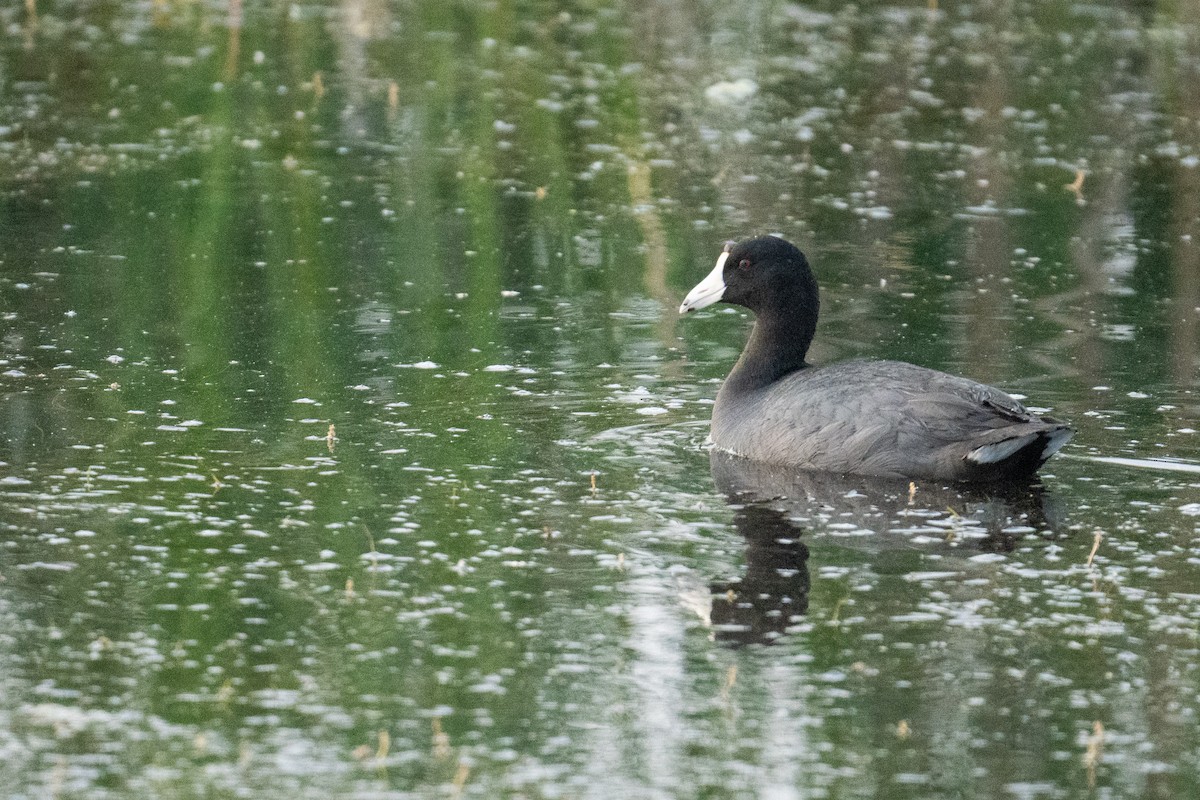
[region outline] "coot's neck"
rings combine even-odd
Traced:
[[[736,393],[752,391],[763,388],[791,373],[808,367],[805,357],[814,334],[817,314],[816,303],[812,302],[811,307],[771,308],[759,313],[744,351],[722,387],[722,393]]]

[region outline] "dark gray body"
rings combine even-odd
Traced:
[[[711,438],[717,448],[763,462],[840,473],[962,481],[996,480],[1030,475],[1070,436],[1070,429],[1058,421],[1036,417],[1011,396],[990,386],[915,365],[891,361],[849,361],[821,367],[803,367],[760,388],[741,387],[731,374],[718,395],[712,418]],[[1011,447],[1016,451],[999,459]]]

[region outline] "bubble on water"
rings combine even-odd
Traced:
[[[718,105],[735,105],[743,103],[751,99],[758,91],[758,84],[750,78],[740,78],[732,81],[720,81],[709,86],[705,90],[705,96],[708,101]]]

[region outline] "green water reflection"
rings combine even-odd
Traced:
[[[29,2],[0,10],[0,459],[0,779],[9,798],[835,797],[1187,797],[1200,794],[1198,328],[1200,309],[1200,47],[1196,4],[541,2]],[[897,357],[997,384],[1072,421],[1079,433],[1036,491],[967,498],[933,486],[777,485],[762,476],[714,474],[703,446],[711,399],[744,340],[745,316],[718,310],[679,322],[674,309],[730,237],[780,231],[810,253],[824,290],[815,359]]]

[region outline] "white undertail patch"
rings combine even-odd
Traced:
[[[998,463],[1003,461],[1030,444],[1038,437],[1039,433],[1032,433],[979,447],[971,451],[966,456],[967,460],[980,464],[991,464]]]
[[[1069,428],[1063,428],[1050,433],[1048,443],[1042,453],[1041,460],[1043,463],[1062,448],[1071,438],[1075,432]]]

